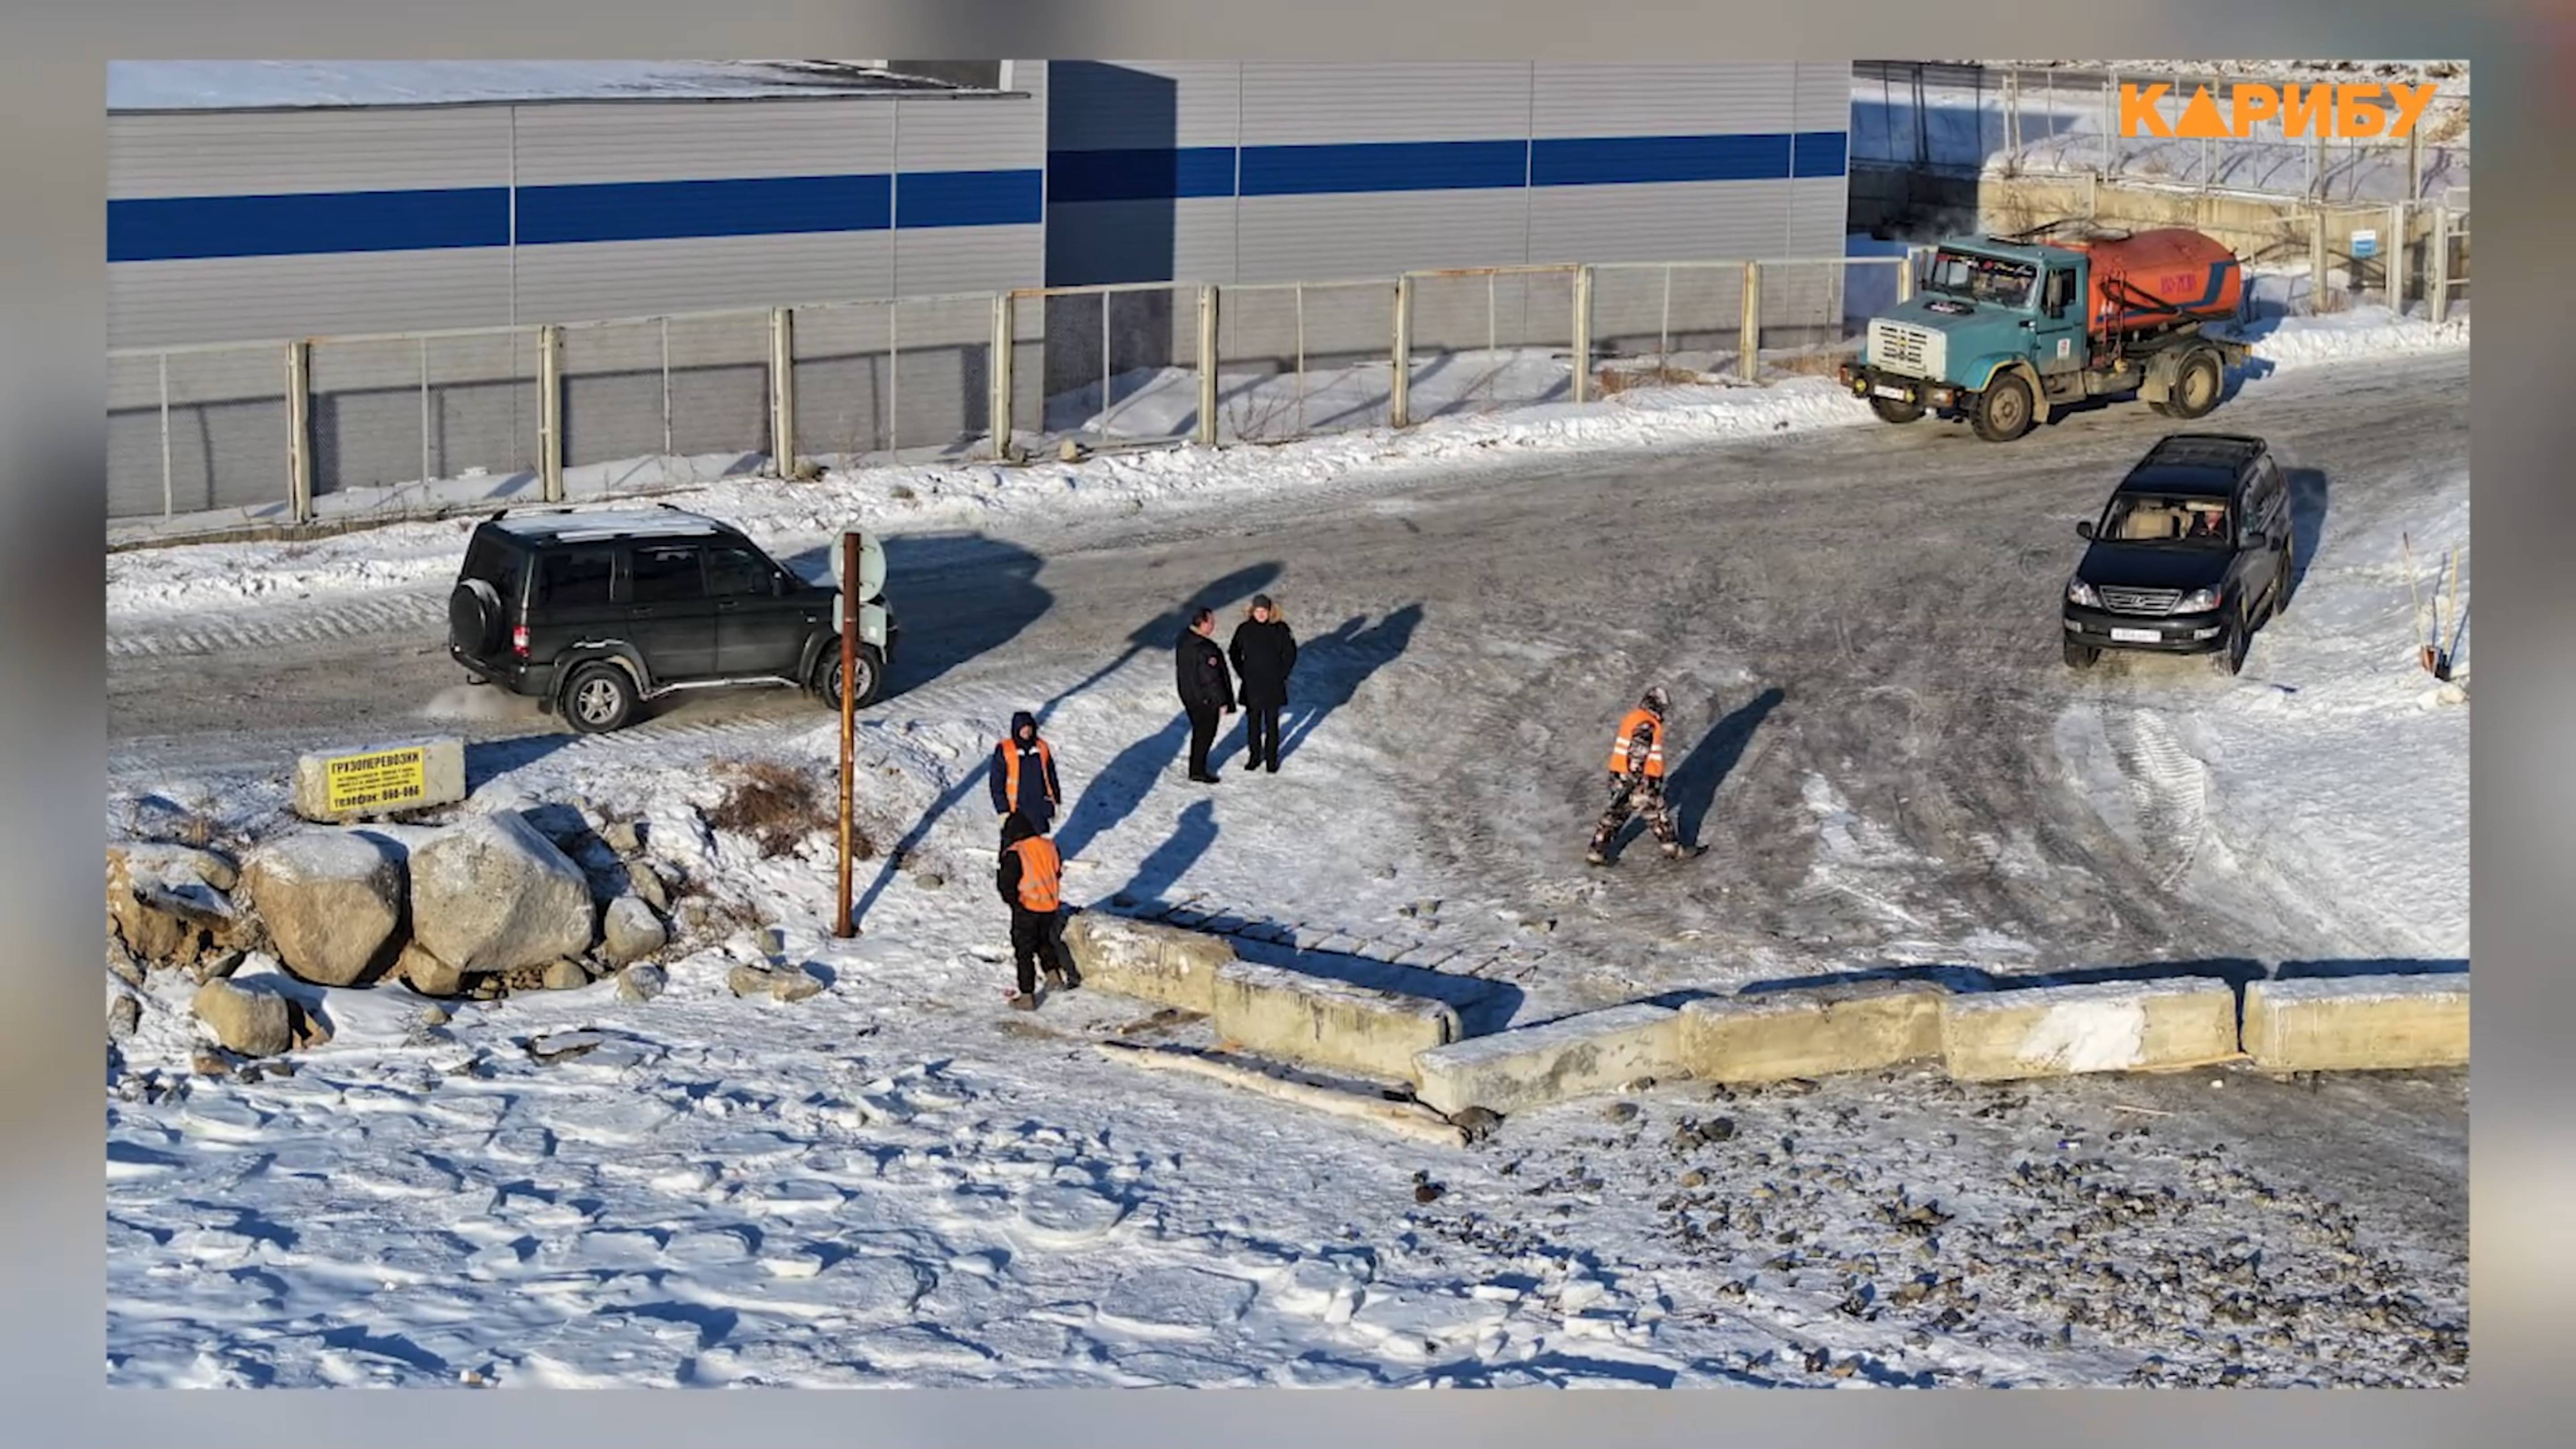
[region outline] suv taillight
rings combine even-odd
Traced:
[[[512,649],[515,656],[524,659],[530,654],[530,638],[529,629],[524,625],[517,625],[512,629]]]

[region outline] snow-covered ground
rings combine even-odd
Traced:
[[[2082,172],[2104,167],[2106,120],[2100,74],[2118,74],[2125,83],[2170,86],[2159,107],[2171,123],[2200,83],[2237,80],[2310,84],[2402,81],[2437,86],[2436,97],[2418,122],[2423,138],[2417,196],[2430,201],[2471,186],[2468,69],[2397,62],[2362,74],[2333,67],[2363,63],[2132,61],[2076,63],[2064,88],[2025,81],[2018,96],[2019,164],[2025,170]],[[2110,173],[2140,180],[2294,195],[2309,195],[2317,186],[2336,202],[2394,201],[2406,194],[2407,146],[2329,141],[2321,180],[2314,140],[2287,138],[2278,121],[2262,121],[2246,139],[2217,142],[2147,136],[2111,138]],[[1851,157],[1856,161],[1915,161],[1918,131],[1936,166],[1983,170],[2013,159],[2000,73],[2010,62],[1983,62],[1995,75],[1982,86],[1928,85],[1918,108],[1911,84],[1867,75],[1854,76]]]
[[[1513,455],[1607,447],[1648,448],[1865,424],[1870,412],[1823,378],[1792,376],[1756,388],[1718,383],[1638,388],[1582,405],[1560,402],[1432,417],[1400,433],[1380,427],[1268,446],[1187,447],[1106,453],[1073,465],[1051,460],[1016,466],[975,463],[842,467],[811,483],[745,478],[663,488],[660,501],[721,516],[782,551],[811,547],[856,518],[889,535],[993,524],[1008,519],[1074,519],[1299,490],[1329,491],[1459,466],[1506,451]],[[349,596],[432,583],[450,576],[473,516],[401,523],[311,540],[180,544],[115,552],[107,559],[107,612],[112,622]],[[2370,307],[2318,317],[2283,315],[2269,303],[2257,311],[2255,353],[2272,370],[2467,346],[2465,314],[2436,327]],[[1195,377],[1175,371],[1118,390],[1116,428],[1143,435],[1163,431],[1195,406]],[[1567,369],[1559,358],[1460,356],[1453,376],[1507,374],[1516,393],[1563,396]],[[695,477],[677,460],[658,473],[641,463],[581,473],[572,490],[577,498],[633,492],[639,478]],[[1357,377],[1309,379],[1310,399],[1385,387],[1381,367],[1373,384]],[[2286,302],[2301,284],[2278,276],[2257,292]],[[1425,413],[1462,400],[1429,391]],[[1274,393],[1295,385],[1274,378],[1260,384]]]

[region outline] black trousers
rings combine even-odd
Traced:
[[[1014,903],[1010,932],[1018,992],[1033,995],[1037,989],[1040,970],[1052,964],[1054,913],[1033,911]]]
[[[1186,710],[1191,727],[1189,774],[1193,779],[1210,775],[1209,754],[1220,728],[1221,716],[1220,710],[1186,706]]]
[[[1248,762],[1253,765],[1267,764],[1275,768],[1278,758],[1280,735],[1280,713],[1282,706],[1277,703],[1246,704]]]

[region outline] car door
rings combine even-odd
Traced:
[[[2070,267],[2049,267],[2039,277],[2037,305],[2030,325],[2034,336],[2033,363],[2045,378],[2055,379],[2081,370],[2089,360],[2076,270]]]
[[[775,675],[793,679],[807,628],[807,614],[814,601],[801,590],[790,589],[788,576],[760,551],[744,545],[718,542],[705,546],[706,577],[716,613],[716,671],[729,679]]]
[[[540,662],[555,660],[564,649],[594,641],[626,637],[625,607],[613,599],[613,583],[616,549],[611,543],[565,545],[539,553],[528,611],[531,659]]]
[[[2230,591],[2245,604],[2244,622],[2250,626],[2260,617],[2250,611],[2255,602],[2264,601],[2266,608],[2277,559],[2269,538],[2264,536],[2262,548],[2254,546],[2255,539],[2264,535],[2266,506],[2260,466],[2250,470],[2231,498],[2229,507],[2232,551]]]
[[[706,678],[716,673],[716,628],[714,602],[708,597],[703,573],[702,544],[695,541],[638,541],[630,546],[625,610],[628,639],[644,654],[647,667],[657,683]]]

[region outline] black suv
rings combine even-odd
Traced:
[[[2252,632],[2283,609],[2294,580],[2294,539],[2286,478],[2263,438],[2226,434],[2184,433],[2165,436],[2134,466],[2111,497],[2099,519],[2078,524],[2078,534],[2092,542],[2064,591],[2063,656],[2075,668],[2092,666],[2105,648],[2208,655],[2230,676],[2241,670]]]
[[[612,731],[630,722],[642,702],[687,689],[726,686],[805,687],[834,710],[840,706],[841,654],[835,620],[838,589],[798,578],[731,525],[665,505],[656,509],[500,511],[474,528],[449,604],[449,653],[475,678],[536,699],[584,734]],[[863,707],[878,696],[897,630],[882,597],[882,556],[869,538],[862,543],[870,594],[860,611],[854,700]]]

